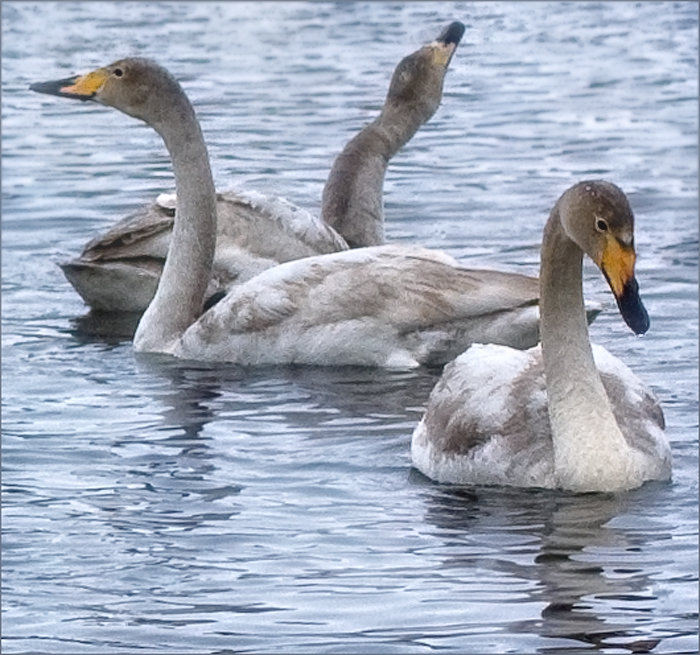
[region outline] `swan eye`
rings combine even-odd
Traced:
[[[608,231],[608,225],[606,221],[604,219],[598,218],[596,221],[596,228],[599,232],[603,233]]]
[[[120,68],[116,68],[113,72],[116,77],[122,77],[123,75],[123,70]]]

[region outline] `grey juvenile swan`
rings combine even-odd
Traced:
[[[342,234],[350,248],[384,244],[383,187],[387,167],[390,160],[436,112],[441,101],[445,74],[455,50],[463,35],[465,28],[462,23],[453,22],[443,32],[438,39],[402,59],[395,69],[384,104],[379,116],[348,142],[333,164],[322,195],[321,215],[323,220]]]
[[[357,247],[383,243],[383,185],[387,164],[396,153],[435,112],[440,104],[445,73],[465,30],[463,23],[453,22],[433,41],[403,59],[397,66],[380,116],[351,140],[335,161],[324,189],[321,219],[281,198],[272,198],[250,190],[229,191],[217,194],[217,241],[211,278],[206,295],[214,294],[246,280],[265,269],[285,261]],[[143,312],[153,298],[166,256],[171,234],[176,201],[175,194],[161,194],[155,202],[137,211],[87,243],[79,257],[59,263],[67,279],[91,308],[101,311],[124,311]]]
[[[668,480],[671,474],[671,456],[661,407],[651,391],[623,363],[601,347],[590,345],[584,311],[582,284],[582,258],[584,251],[600,267],[616,298],[622,316],[634,333],[646,333],[650,321],[639,296],[634,272],[633,215],[625,194],[615,185],[602,181],[583,181],[568,189],[558,200],[545,227],[541,253],[541,345],[525,352],[494,345],[474,345],[448,366],[430,396],[427,409],[412,437],[412,461],[419,470],[436,481],[463,484],[488,484],[556,488],[579,492],[628,490],[639,486],[647,480]]]
[[[175,78],[152,60],[129,57],[79,77],[31,85],[32,90],[70,98],[91,99],[145,121],[161,135],[173,161],[178,201],[168,254],[154,298],[140,320],[134,338],[135,351],[168,353],[182,358],[256,364],[293,363],[327,365],[350,364],[410,368],[422,364],[444,364],[477,340],[524,348],[532,346],[538,341],[538,279],[513,273],[465,269],[442,252],[396,245],[374,246],[309,257],[279,264],[236,286],[221,300],[202,314],[214,256],[216,235],[216,196],[205,143],[193,107]]]

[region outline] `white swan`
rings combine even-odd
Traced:
[[[464,269],[443,253],[418,248],[384,245],[315,256],[280,264],[233,288],[220,302],[201,314],[211,272],[216,236],[216,198],[205,143],[193,109],[177,81],[164,69],[148,59],[134,58],[121,60],[80,77],[32,85],[35,91],[82,99],[92,99],[143,120],[161,135],[172,159],[179,200],[169,250],[155,296],[139,322],[133,342],[136,351],[161,352],[184,358],[256,364],[289,363],[316,364],[351,364],[407,367],[448,362],[474,341],[489,341],[526,349],[538,341],[538,279],[510,273]]]
[[[634,279],[633,214],[621,189],[602,180],[576,183],[559,198],[545,227],[541,256],[541,346],[523,352],[496,345],[474,345],[448,366],[430,396],[426,412],[413,434],[411,447],[413,464],[425,475],[440,482],[558,488],[579,492],[624,490],[637,487],[647,480],[668,480],[671,474],[671,456],[661,407],[651,391],[619,360],[602,348],[590,345],[584,311],[581,268],[584,251],[594,260],[608,280],[624,319],[636,334],[646,332],[649,322]]]
[[[465,30],[463,23],[453,22],[433,41],[403,59],[396,68],[381,114],[350,141],[335,161],[324,188],[321,219],[281,198],[271,198],[250,190],[229,191],[217,194],[217,239],[212,274],[207,290],[208,297],[230,288],[281,262],[363,246],[383,243],[383,185],[387,166],[390,160],[434,114],[440,104],[446,71]],[[176,200],[174,194],[161,194],[155,202],[126,217],[104,233],[88,242],[79,257],[58,263],[67,279],[91,308],[101,311],[144,311],[154,295],[170,241]]]

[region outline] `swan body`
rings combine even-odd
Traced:
[[[164,350],[182,358],[233,362],[253,365],[278,363],[336,365],[344,364],[410,368],[424,364],[443,365],[475,340],[490,340],[525,348],[537,342],[537,279],[516,274],[464,269],[444,253],[418,247],[383,245],[293,261],[271,268],[244,284],[238,286]]]
[[[442,84],[452,56],[464,32],[463,24],[454,21],[433,41],[402,60],[395,71],[380,117],[367,126],[347,144],[334,163],[324,190],[321,219],[285,200],[248,190],[236,189],[216,194],[217,227],[214,263],[206,295],[220,293],[270,267],[293,259],[369,245],[383,243],[383,186],[387,165],[394,155],[437,110],[442,96]],[[64,274],[89,307],[96,310],[143,312],[153,298],[163,267],[172,232],[176,194],[161,194],[157,200],[123,219],[107,231],[88,242],[79,257],[58,263]]]
[[[211,297],[253,277],[267,268],[289,260],[348,249],[345,240],[333,229],[311,213],[281,198],[274,198],[249,190],[221,192],[216,195],[217,219],[216,247],[212,271],[206,294]],[[89,307],[99,311],[143,312],[153,298],[169,247],[175,211],[176,194],[159,194],[156,202],[121,220],[106,232],[88,243],[79,258],[58,265]]]
[[[154,297],[139,321],[134,338],[135,351],[167,353],[183,358],[253,364],[291,363],[328,365],[347,364],[404,367],[446,363],[474,341],[485,340],[525,349],[538,341],[538,279],[513,273],[464,269],[443,253],[408,246],[386,245],[354,249],[290,261],[268,269],[233,288],[221,301],[202,312],[216,259],[217,211],[216,196],[205,144],[194,110],[179,84],[166,70],[147,59],[129,58],[76,78],[32,85],[35,91],[98,101],[145,121],[160,134],[172,158],[178,198],[173,229],[165,263]]]
[[[446,366],[439,382],[431,394],[428,411],[416,429],[412,439],[412,457],[414,465],[430,478],[446,483],[551,488],[566,487],[556,474],[547,408],[547,393],[540,346],[524,351],[497,345],[476,343]],[[593,356],[617,421],[629,426],[627,440],[635,445],[628,463],[631,470],[624,477],[643,480],[646,459],[653,463],[647,479],[666,479],[670,471],[670,454],[663,430],[665,426],[663,413],[657,398],[626,365],[600,346],[592,344]],[[585,460],[596,460],[604,467],[608,457],[604,451],[597,450],[585,454]]]
[[[664,431],[663,413],[656,397],[623,363],[600,346],[591,346],[584,316],[581,283],[582,253],[587,251],[606,274],[626,322],[638,333],[648,329],[648,317],[640,301],[634,276],[633,217],[623,193],[612,184],[597,181],[577,184],[563,195],[550,216],[543,240],[540,302],[542,345],[523,352],[502,346],[475,344],[446,367],[428,402],[426,412],[413,433],[411,448],[413,464],[423,473],[436,481],[463,484],[488,484],[569,489],[573,491],[618,491],[637,487],[647,480],[667,480],[671,474],[671,453]]]

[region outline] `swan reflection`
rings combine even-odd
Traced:
[[[643,627],[653,619],[648,615],[656,601],[648,565],[634,566],[643,554],[648,533],[615,527],[616,519],[632,505],[631,495],[592,494],[578,495],[540,490],[517,491],[505,488],[441,487],[429,485],[423,476],[413,470],[411,478],[414,483],[425,485],[428,494],[425,519],[432,525],[449,555],[443,559],[442,568],[454,575],[462,571],[472,584],[486,590],[490,620],[505,634],[538,635],[552,640],[552,646],[539,651],[550,653],[570,653],[572,641],[603,648],[616,648],[638,653],[652,651],[664,636]],[[522,603],[543,605],[538,619],[508,620],[512,607]],[[509,587],[499,619],[498,596],[492,585],[502,585],[509,580]],[[611,601],[625,607],[611,614]],[[653,493],[654,482],[637,493]],[[672,535],[656,535],[655,539],[670,539]]]

